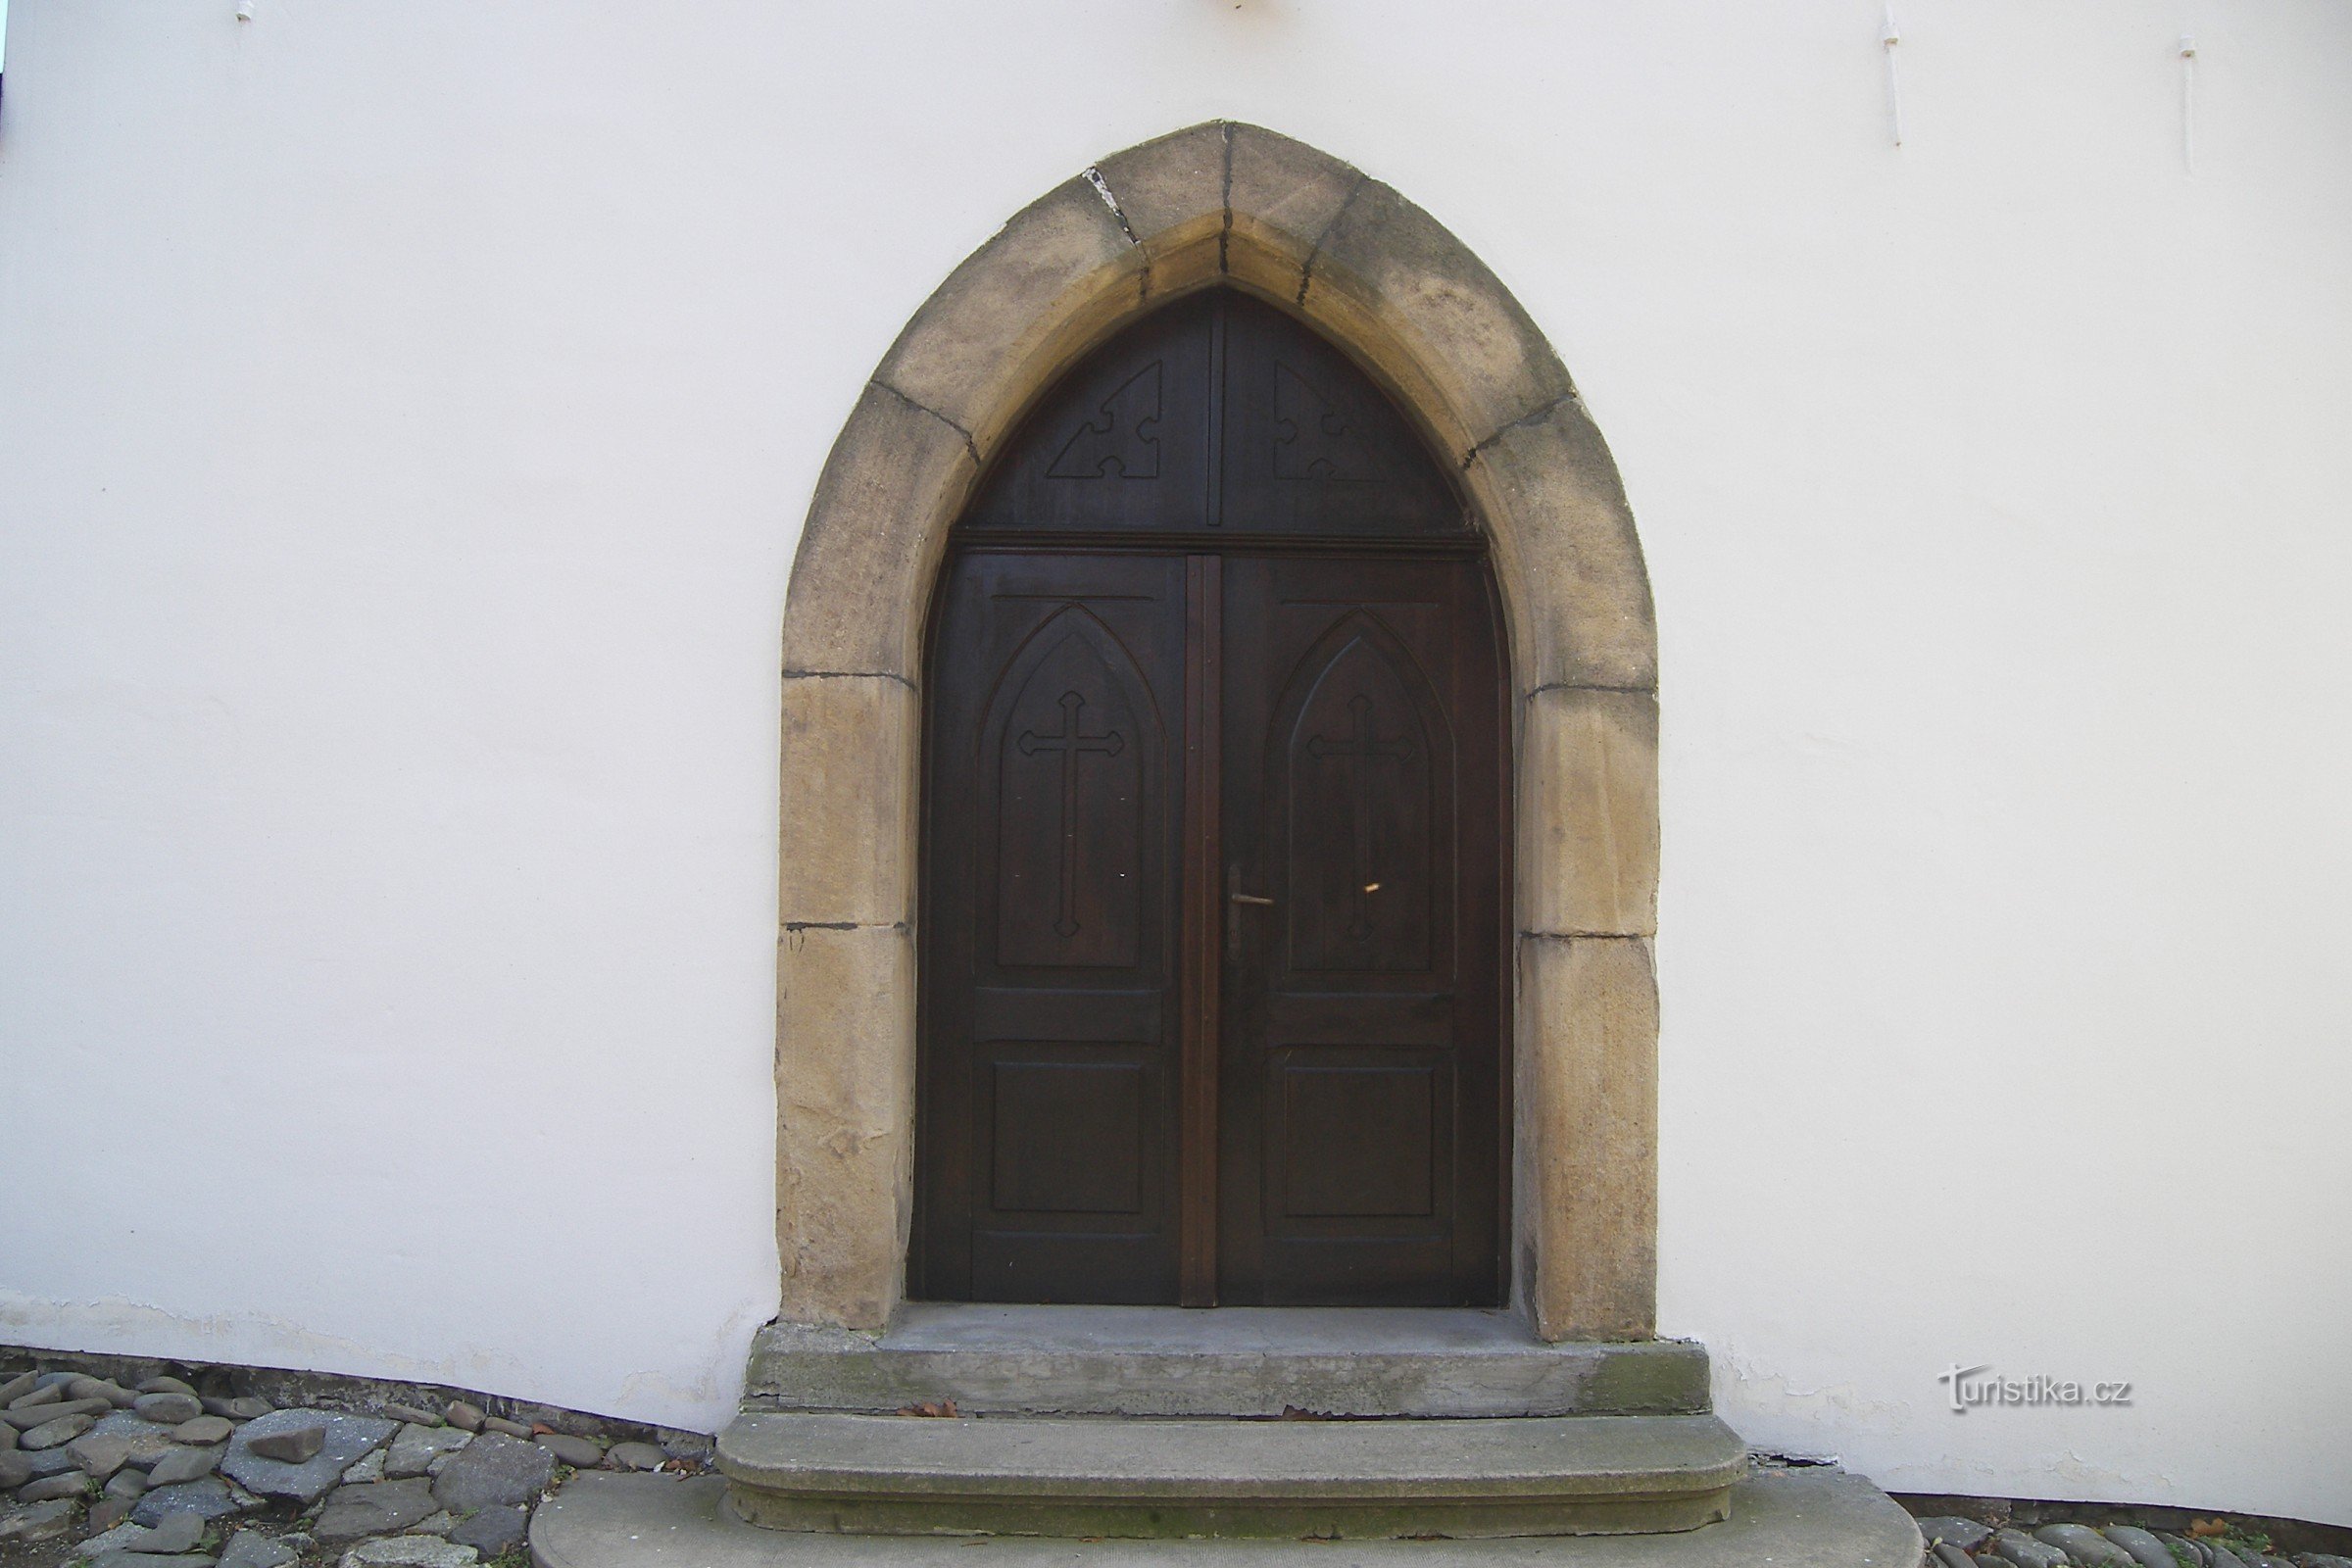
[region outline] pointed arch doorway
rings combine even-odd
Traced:
[[[1651,959],[1658,877],[1656,633],[1639,536],[1605,442],[1542,330],[1479,257],[1405,195],[1336,158],[1263,127],[1218,121],[1107,156],[1015,214],[921,302],[859,394],[822,469],[795,555],[782,624],[777,1092],[778,1335],[886,1329],[914,1283],[919,962],[930,914],[918,909],[925,680],[936,592],[955,526],[1043,388],[1157,304],[1203,287],[1234,287],[1274,302],[1369,368],[1475,508],[1509,638],[1512,837],[1509,1301],[1544,1341],[1644,1339],[1655,1330],[1657,990]]]
[[[1270,303],[1211,288],[1148,314],[1072,368],[1010,435],[950,537],[927,651],[915,1218],[909,1293],[929,1298],[1101,1303],[1487,1305],[1502,1299],[1507,1140],[1507,680],[1485,544],[1452,483],[1388,398],[1344,353]]]

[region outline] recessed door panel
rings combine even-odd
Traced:
[[[1292,973],[1428,972],[1438,958],[1434,945],[1446,926],[1432,903],[1447,878],[1451,825],[1444,813],[1454,760],[1449,735],[1425,678],[1374,612],[1358,612],[1344,618],[1310,651],[1292,677],[1292,691],[1279,705],[1276,779],[1284,962]]]

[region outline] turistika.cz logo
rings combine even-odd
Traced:
[[[2032,1407],[2129,1406],[2132,1402],[2132,1382],[2124,1381],[2080,1382],[2035,1375],[2019,1378],[1990,1377],[1991,1363],[1969,1366],[1952,1365],[1936,1379],[1946,1385],[1950,1407],[1956,1414],[1985,1406]]]

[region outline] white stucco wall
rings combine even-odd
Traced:
[[[1560,348],[1623,466],[1656,583],[1665,671],[1663,1321],[1714,1348],[1722,1409],[1759,1445],[1840,1454],[1889,1488],[2168,1501],[2352,1522],[2352,1006],[2341,956],[2351,939],[2352,12],[2330,0],[1909,0],[1898,9],[1906,145],[1891,148],[1878,0],[1459,7],[1308,0],[887,6],[345,4],[298,0],[15,0],[0,139],[0,1340],[427,1377],[690,1426],[723,1418],[751,1331],[773,1311],[771,1037],[778,617],[799,516],[856,389],[915,304],[1006,215],[1098,155],[1203,118],[1253,119],[1362,165],[1428,207],[1499,270]],[[1953,1363],[2135,1385],[2130,1409],[1949,1412],[1935,1375]],[[2198,40],[2195,171],[2183,168],[2180,36]]]

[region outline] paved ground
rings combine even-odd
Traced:
[[[0,1568],[520,1568],[530,1512],[578,1470],[691,1475],[703,1472],[709,1438],[609,1422],[578,1412],[452,1395],[452,1391],[246,1369],[0,1351]]]

